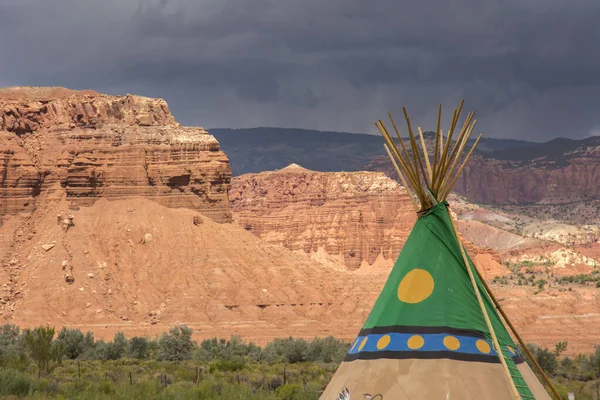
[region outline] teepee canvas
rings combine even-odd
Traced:
[[[474,113],[469,114],[456,140],[451,141],[459,117],[462,102],[456,111],[446,139],[439,128],[440,112],[434,150],[431,158],[419,128],[422,156],[405,111],[410,141],[410,153],[405,147],[396,125],[392,122],[398,136],[400,149],[379,120],[377,125],[386,140],[386,148],[406,188],[412,189],[420,203],[419,217],[364,325],[323,394],[321,400],[369,399],[376,400],[410,400],[455,399],[459,400],[514,399],[551,399],[525,361],[499,315],[499,305],[480,276],[460,242],[445,199],[479,140],[462,160],[462,153],[475,124]]]

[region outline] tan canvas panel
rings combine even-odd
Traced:
[[[527,363],[518,364],[518,368],[534,396],[535,396],[536,400],[551,400],[551,398],[536,376]]]
[[[367,399],[382,400],[515,400],[501,364],[443,359],[428,360],[424,359],[379,359],[377,360],[358,360],[342,363],[320,399],[325,400],[339,400],[340,393],[347,387],[349,394],[348,400]],[[526,364],[521,364],[520,368],[537,399],[545,400],[550,398]],[[346,400],[345,396],[340,398]]]

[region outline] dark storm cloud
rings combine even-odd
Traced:
[[[580,137],[600,132],[600,45],[600,29],[595,19],[600,15],[600,3],[591,1],[479,0],[400,2],[393,0],[165,0],[161,1],[105,0],[101,2],[66,0],[0,0],[0,85],[59,85],[118,93],[132,92],[166,98],[177,118],[185,124],[232,127],[245,126],[288,126],[360,132],[372,131],[373,121],[406,104],[414,120],[430,128],[440,101],[448,111],[462,97],[467,99],[466,109],[478,108],[479,129],[489,136],[542,140],[557,136]]]

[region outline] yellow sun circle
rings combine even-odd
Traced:
[[[452,336],[446,336],[443,341],[445,347],[449,349],[454,351],[459,349],[460,347],[460,343],[458,339]]]
[[[484,340],[480,340],[482,339],[476,341],[476,346],[479,351],[486,354],[490,352],[491,350],[491,348],[489,344]]]
[[[385,349],[389,344],[391,340],[390,336],[388,335],[383,335],[378,341],[376,345],[379,350]]]
[[[358,349],[359,351],[363,351],[362,350],[365,346],[367,342],[368,337],[365,337],[362,341]]]
[[[409,348],[415,350],[420,349],[424,344],[424,338],[418,335],[413,335],[415,336],[412,336],[408,339],[407,344]]]
[[[406,303],[415,304],[421,302],[429,297],[432,293],[434,289],[434,279],[428,271],[421,269],[413,269],[403,278],[398,287],[397,295],[400,300]]]

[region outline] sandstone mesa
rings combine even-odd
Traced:
[[[165,101],[130,95],[120,97],[104,95],[88,91],[80,92],[59,88],[13,88],[0,90],[0,154],[2,161],[0,168],[0,196],[3,200],[0,204],[0,215],[34,211],[36,197],[64,191],[68,199],[81,206],[89,206],[100,198],[114,199],[138,197],[148,198],[168,207],[183,207],[195,209],[221,222],[229,221],[231,217],[227,197],[227,190],[231,174],[227,157],[219,148],[218,142],[202,128],[186,128],[178,124],[171,114]]]

